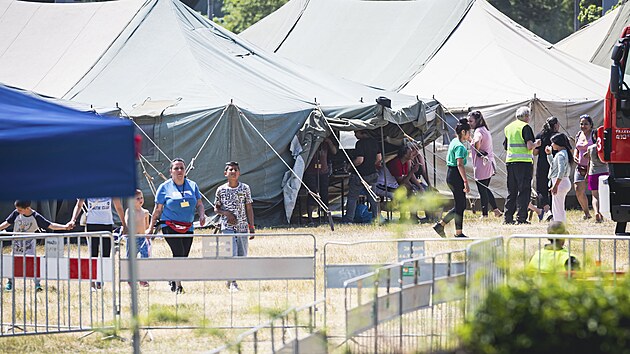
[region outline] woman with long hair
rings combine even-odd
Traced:
[[[458,136],[451,141],[448,149],[447,158],[447,174],[446,181],[453,194],[454,200],[454,207],[446,214],[442,220],[434,225],[433,228],[441,237],[446,237],[444,230],[444,226],[455,218],[455,237],[467,237],[463,232],[463,216],[466,205],[466,195],[470,190],[465,170],[466,160],[469,152],[463,143],[470,140],[470,126],[466,117],[459,120],[455,130]]]
[[[588,188],[592,193],[592,203],[597,224],[603,222],[603,216],[600,211],[599,198],[599,177],[605,175],[609,175],[608,164],[600,160],[597,150],[597,144],[594,144],[588,147],[586,156],[589,162],[588,177],[587,176]],[[596,130],[592,130],[592,140],[597,142],[597,134]]]
[[[571,188],[571,183],[569,178],[571,171],[571,161],[569,156],[573,153],[568,137],[564,134],[558,133],[551,137],[551,146],[546,147],[545,152],[550,166],[549,175],[548,173],[550,191],[552,195],[552,205],[553,221],[566,223],[565,200],[566,196]],[[552,150],[556,151],[555,157],[552,154]]]
[[[588,160],[586,154],[588,147],[594,144],[592,138],[593,120],[589,115],[585,114],[580,117],[580,127],[581,129],[577,134],[575,139],[576,143],[576,147],[573,154],[574,162],[577,164],[574,175],[574,183],[577,199],[584,213],[583,219],[590,219],[591,217],[588,205],[588,200],[586,194],[586,190],[587,186],[586,177],[588,170]]]
[[[495,173],[495,165],[493,147],[491,134],[484,118],[480,111],[473,111],[468,113],[467,120],[470,126],[474,131],[471,144],[473,148],[472,154],[472,158],[474,177],[480,196],[482,213],[482,218],[488,217],[488,205],[489,203],[495,216],[500,218],[503,214],[498,208],[493,194],[489,186],[491,178]]]
[[[547,117],[547,119],[540,133],[536,135],[536,139],[541,139],[541,146],[533,150],[533,155],[537,156],[536,171],[536,190],[538,198],[538,210],[536,210],[540,219],[547,212],[551,209],[551,197],[549,189],[549,181],[548,176],[550,165],[549,165],[545,151],[547,146],[551,146],[551,137],[557,133],[558,133],[560,125],[558,119],[553,116]]]

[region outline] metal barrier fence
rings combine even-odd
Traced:
[[[625,237],[601,235],[539,235],[517,234],[506,238],[506,250],[509,261],[507,271],[511,272],[519,270],[526,270],[534,272],[549,272],[543,267],[543,251],[551,252],[553,258],[562,252],[569,258],[573,257],[575,261],[567,262],[565,266],[551,271],[566,272],[567,277],[589,277],[593,279],[605,278],[615,283],[618,277],[628,272],[630,265],[630,238]],[[555,247],[549,239],[561,239],[565,241],[555,241]]]
[[[465,293],[464,291],[466,250],[462,249],[411,259],[379,268],[372,272],[346,281],[344,287],[346,350],[352,352],[394,353],[437,350],[451,348],[457,343],[452,336],[452,330],[463,318]],[[444,264],[445,268],[442,275],[437,264]],[[422,281],[426,276],[430,279]]]
[[[330,333],[335,333],[334,328],[335,321],[329,323],[328,316],[329,305],[343,298],[343,293],[332,292],[328,289],[343,289],[345,281],[371,272],[380,267],[407,259],[420,257],[460,248],[479,239],[474,238],[458,239],[407,239],[385,240],[368,240],[356,242],[328,242],[324,244],[323,251],[324,279],[324,298],[328,299],[325,309],[325,320]],[[428,273],[423,271],[421,281],[429,280]],[[444,272],[444,264],[436,265],[438,272]]]
[[[475,242],[469,245],[466,250],[467,257],[466,264],[466,290],[467,294],[466,311],[467,315],[473,315],[490,290],[496,288],[505,282],[505,268],[506,264],[505,259],[504,241],[503,237],[499,236],[484,240]]]
[[[92,257],[89,246],[94,238],[102,249],[107,240],[113,245],[112,233],[102,232],[86,233],[42,234],[17,234],[0,237],[2,252],[0,259],[0,273],[4,279],[3,287],[0,291],[0,316],[2,323],[2,330],[0,336],[5,336],[90,331],[100,328],[109,328],[114,326],[117,312],[115,270],[114,258],[117,250],[112,246],[111,257]],[[87,240],[87,245],[82,244],[81,240]]]
[[[316,238],[309,234],[255,234],[255,241],[249,241],[249,252],[246,257],[232,256],[233,242],[234,237],[249,237],[245,234],[203,234],[187,235],[167,235],[176,238],[194,237],[192,250],[188,258],[172,258],[169,251],[163,252],[163,257],[138,258],[136,262],[136,279],[140,282],[149,282],[149,287],[139,287],[138,302],[141,329],[165,329],[221,328],[225,329],[250,328],[267,321],[270,315],[297,303],[313,302],[317,300],[316,284]],[[123,329],[128,327],[131,315],[129,299],[130,285],[124,284],[130,281],[128,259],[120,258],[120,282],[121,320]],[[171,292],[169,281],[182,281],[185,293]],[[240,291],[230,290],[229,286],[232,281],[238,281]],[[309,238],[311,246],[304,246],[303,238]],[[162,244],[163,251],[169,249]]]
[[[290,309],[275,317],[271,320],[241,334],[231,343],[211,351],[212,354],[228,351],[233,351],[239,353],[296,353],[323,354],[328,352],[326,336],[321,327],[318,327],[317,323],[323,324],[323,320],[317,321],[317,317],[322,313],[318,311],[318,305],[322,304],[325,300],[320,300],[304,306],[296,307]]]

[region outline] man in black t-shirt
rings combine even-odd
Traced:
[[[350,168],[350,174],[346,207],[346,213],[342,220],[344,222],[353,222],[355,214],[357,200],[359,195],[365,188],[357,174],[357,171],[367,183],[372,186],[376,183],[378,176],[376,169],[376,165],[381,163],[381,153],[378,142],[370,136],[366,130],[355,131],[355,135],[358,140],[356,144],[352,163],[357,169]],[[376,200],[373,199],[369,193],[367,193],[368,201],[374,217],[377,217],[376,213],[378,209]]]

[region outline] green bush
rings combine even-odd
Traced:
[[[458,331],[464,350],[475,353],[630,353],[630,279],[619,279],[614,287],[611,282],[597,282],[563,278],[556,276],[530,276],[523,274],[510,279],[509,283],[490,292],[486,300],[477,311]]]

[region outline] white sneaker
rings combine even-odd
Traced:
[[[240,291],[240,290],[236,281],[232,281],[234,282],[231,282],[229,288],[230,292],[236,292]]]

